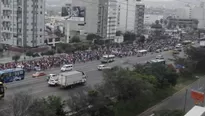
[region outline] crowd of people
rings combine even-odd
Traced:
[[[178,41],[180,40],[176,39],[166,38],[168,39],[154,40],[147,40],[143,43],[131,44],[125,44],[111,45],[106,47],[104,46],[99,47],[99,48],[94,50],[78,51],[75,52],[70,54],[59,54],[57,55],[44,57],[34,60],[27,61],[11,62],[3,64],[0,64],[0,69],[8,69],[12,68],[21,67],[25,69],[27,71],[31,71],[39,69],[44,70],[52,68],[59,67],[65,64],[69,64],[74,63],[72,64],[79,63],[83,63],[95,60],[100,60],[101,56],[105,54],[113,54],[117,57],[123,57],[137,55],[139,54],[138,51],[143,49],[148,51],[152,53],[159,49],[163,50],[164,48],[168,48],[170,49],[174,47],[174,46],[180,42]]]

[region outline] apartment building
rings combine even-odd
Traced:
[[[0,30],[0,37],[1,35],[0,43],[9,44],[9,45],[18,46],[27,46],[34,47],[44,45],[45,32],[44,31],[44,23],[45,4],[45,0],[1,0],[0,9],[0,14],[1,16],[0,21],[1,25]]]
[[[99,34],[102,38],[107,39],[114,39],[116,35],[117,24],[118,8],[118,0],[101,0],[99,1],[98,18],[98,25],[97,30],[98,36]]]
[[[143,2],[140,1],[142,0],[136,0],[136,6],[135,13],[135,17],[134,30],[135,34],[138,34],[139,35],[143,33],[144,27],[144,18],[145,6]]]
[[[119,30],[123,32],[130,31],[134,31],[135,15],[135,11],[136,5],[135,7],[136,1],[137,0],[118,0],[118,15],[117,26],[117,30]]]

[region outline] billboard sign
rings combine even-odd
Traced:
[[[194,101],[204,102],[204,93],[202,92],[197,91],[193,90],[191,90],[191,95],[192,99],[196,100]]]
[[[73,6],[70,4],[66,4],[66,5],[62,7],[61,15],[65,20],[76,21],[84,22],[85,20],[85,7],[81,6]]]

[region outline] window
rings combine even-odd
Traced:
[[[42,29],[39,30],[42,31]]]
[[[60,41],[60,38],[55,38],[55,42],[56,42]]]
[[[42,35],[39,36],[42,37]]]
[[[42,14],[42,11],[40,11],[40,14]]]
[[[49,38],[49,42],[52,42],[52,38]]]

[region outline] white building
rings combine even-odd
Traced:
[[[97,31],[98,35],[99,35],[105,39],[114,39],[116,35],[117,22],[118,8],[118,4],[117,0],[101,0],[99,1],[98,18],[98,24]]]
[[[198,28],[205,28],[205,9],[203,4],[200,5],[202,6],[196,6],[192,8],[191,17],[198,20],[199,21],[198,26]]]
[[[163,19],[163,15],[147,14],[145,14],[144,17],[144,24],[146,25],[150,25],[154,23],[155,23],[156,19],[157,20]]]
[[[185,19],[191,19],[192,9],[192,7],[187,5],[187,6],[180,8],[179,7],[176,11],[176,18]]]
[[[117,30],[119,30],[123,32],[128,31],[134,31],[134,25],[133,25],[135,21],[135,11],[136,5],[135,7],[136,1],[137,0],[118,0],[118,21]]]
[[[141,2],[141,0],[137,0],[136,4],[135,17],[134,30],[135,34],[141,35],[142,33],[143,35],[144,27],[144,17],[145,7],[144,3]]]
[[[83,25],[78,25],[78,23],[72,22],[72,24],[70,24],[70,30],[82,30],[86,32],[84,33],[97,33],[98,19],[98,12],[99,4],[99,0],[72,0],[71,4],[74,6],[81,6],[85,7],[86,11],[85,12],[86,16],[85,17],[85,24]]]
[[[0,21],[1,25],[0,36],[1,38],[0,43],[3,43],[15,46],[29,46],[33,47],[37,46],[44,45],[44,34],[45,36],[44,29],[44,22],[45,4],[45,0],[1,0],[0,5],[0,11],[1,19]]]

